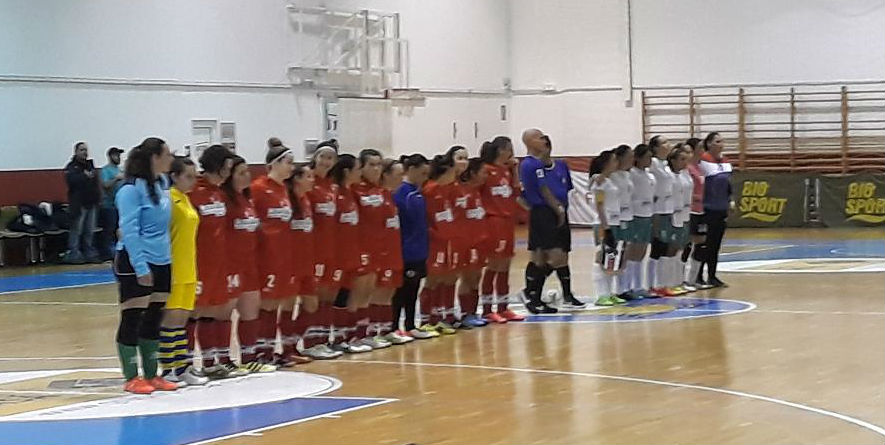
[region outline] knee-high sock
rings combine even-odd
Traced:
[[[198,326],[196,331],[197,341],[200,347],[203,365],[205,367],[209,367],[215,365],[215,356],[217,345],[215,344],[216,338],[216,319],[207,317],[200,317],[197,322]]]
[[[215,336],[216,352],[218,360],[222,363],[230,363],[230,349],[232,324],[230,320],[216,320]]]
[[[256,349],[258,340],[259,320],[258,318],[250,320],[240,320],[238,327],[238,338],[240,343],[241,357],[241,363],[248,363],[254,361],[256,357]]]
[[[509,273],[509,269],[508,271],[500,271],[496,273],[494,287],[495,285],[495,294],[497,298],[497,312],[502,312],[507,311],[510,300]]]
[[[605,297],[611,294],[610,284],[611,282],[611,276],[605,272],[602,266],[594,263],[593,273],[593,279],[597,298]]]
[[[481,302],[483,306],[483,315],[492,312],[492,306],[494,303],[494,292],[495,294],[494,286],[496,279],[497,272],[486,268],[483,274],[480,288],[481,298]]]
[[[658,264],[659,260],[653,258],[649,258],[647,263],[646,286],[647,289],[660,287],[657,281],[657,276]]]

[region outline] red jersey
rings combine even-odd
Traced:
[[[346,188],[339,188],[336,201],[336,217],[337,229],[335,235],[337,239],[336,263],[337,269],[346,272],[356,271],[361,267],[360,224],[360,216],[357,201],[353,191]]]
[[[458,229],[455,223],[455,212],[454,207],[452,185],[440,185],[435,180],[430,180],[425,183],[422,193],[424,195],[427,209],[428,226],[431,242],[447,242],[455,238],[458,234]]]
[[[239,193],[234,203],[228,202],[227,227],[227,256],[231,264],[231,272],[236,277],[228,280],[232,291],[239,292],[254,291],[260,289],[256,264],[258,260],[258,229],[261,222],[251,199]]]
[[[258,259],[259,271],[263,279],[262,288],[262,296],[272,298],[287,297],[291,273],[291,257],[288,251],[290,246],[290,222],[292,215],[292,211],[286,186],[277,182],[265,175],[254,180],[251,185],[251,192],[256,211],[261,224],[258,234]]]
[[[314,227],[315,257],[316,263],[321,264],[331,263],[335,256],[337,226],[336,217],[336,199],[338,187],[330,178],[316,177],[314,187],[307,195],[312,205],[312,214]]]
[[[388,248],[389,239],[385,236],[386,232],[394,231],[398,234],[399,226],[398,215],[395,221],[395,227],[388,230],[389,218],[397,215],[395,203],[393,207],[393,215],[390,210],[389,194],[386,200],[384,187],[363,181],[353,187],[353,191],[358,201],[359,209],[359,229],[362,254],[379,255]]]
[[[479,246],[485,242],[488,236],[488,228],[486,224],[486,212],[479,188],[465,186],[467,193],[467,201],[465,231],[470,234],[469,243],[471,247]]]
[[[293,262],[293,269],[295,277],[314,276],[315,247],[313,213],[310,199],[306,195],[299,198],[300,215],[293,212],[290,226],[291,232],[290,236],[291,240],[291,251],[294,255]]]
[[[220,188],[202,177],[197,180],[194,188],[188,195],[192,204],[200,216],[200,224],[198,228],[196,245],[198,282],[197,306],[212,306],[226,303],[229,296],[227,276],[231,271],[227,259],[229,257],[227,243],[227,207],[224,194]]]
[[[511,170],[506,166],[500,166],[492,164],[486,164],[482,167],[487,171],[488,176],[485,182],[480,188],[482,201],[489,216],[500,217],[513,218],[517,207],[518,186]]]

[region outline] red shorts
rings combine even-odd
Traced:
[[[376,266],[377,281],[376,286],[382,288],[398,288],[402,286],[403,279],[402,275],[404,266],[399,253],[395,255],[389,253],[385,253],[377,257]]]
[[[431,241],[429,248],[429,253],[427,261],[427,271],[428,275],[440,275],[450,273],[454,268],[453,260],[457,260],[457,256],[452,254],[451,246],[447,243],[436,243]]]
[[[292,294],[300,296],[311,296],[316,295],[317,287],[317,281],[315,277],[310,275],[301,275],[299,276],[293,276],[291,286]]]
[[[463,254],[464,264],[463,269],[470,270],[480,270],[488,264],[488,258],[482,246],[475,246],[466,250]]]
[[[357,276],[364,275],[359,273],[357,269],[343,270],[345,269],[336,269],[332,275],[332,279],[334,284],[333,288],[341,288],[350,289],[354,280]]]
[[[207,307],[227,304],[231,297],[231,293],[228,284],[229,276],[222,273],[209,273],[199,275],[196,287],[196,298],[195,307]]]
[[[294,296],[291,275],[289,274],[276,274],[270,273],[265,275],[264,273],[261,284],[261,297],[267,299],[280,299]]]
[[[362,252],[359,256],[359,265],[356,271],[356,275],[364,275],[372,272],[376,270],[376,257],[378,256],[368,252]]]
[[[236,273],[227,276],[227,283],[229,291],[232,296],[238,296],[243,293],[248,292],[259,291],[261,287],[257,265],[253,263],[242,266]]]
[[[486,256],[490,258],[514,258],[515,220],[507,217],[490,217],[486,219],[488,230],[488,239],[485,245]]]
[[[340,275],[335,279],[336,269],[333,264],[326,262],[328,263],[319,263],[315,264],[314,277],[318,286],[335,290],[340,287]]]

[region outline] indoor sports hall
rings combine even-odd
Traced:
[[[0,337],[0,444],[66,445],[83,444],[586,444],[881,444],[885,439],[885,24],[885,1],[643,0],[143,0],[0,0]]]

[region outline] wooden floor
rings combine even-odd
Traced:
[[[387,403],[219,441],[224,444],[333,444],[654,443],[847,443],[882,444],[885,438],[885,273],[735,273],[723,275],[730,288],[699,294],[705,297],[754,303],[755,309],[725,316],[632,322],[532,323],[491,326],[447,337],[324,363],[315,362],[296,370],[340,379],[342,387],[327,395],[396,399]],[[117,320],[114,285],[103,285],[80,288],[0,294],[0,371],[115,367],[113,336]],[[768,241],[790,240],[790,246],[858,239],[880,246],[885,238],[881,230],[730,230],[728,240],[766,247]],[[572,268],[577,293],[591,295],[589,232],[577,232]],[[514,263],[511,284],[516,290],[526,256],[521,252]],[[6,269],[0,276],[15,276],[35,271]],[[730,245],[724,252],[742,252],[746,245]],[[547,286],[559,286],[554,278]]]

